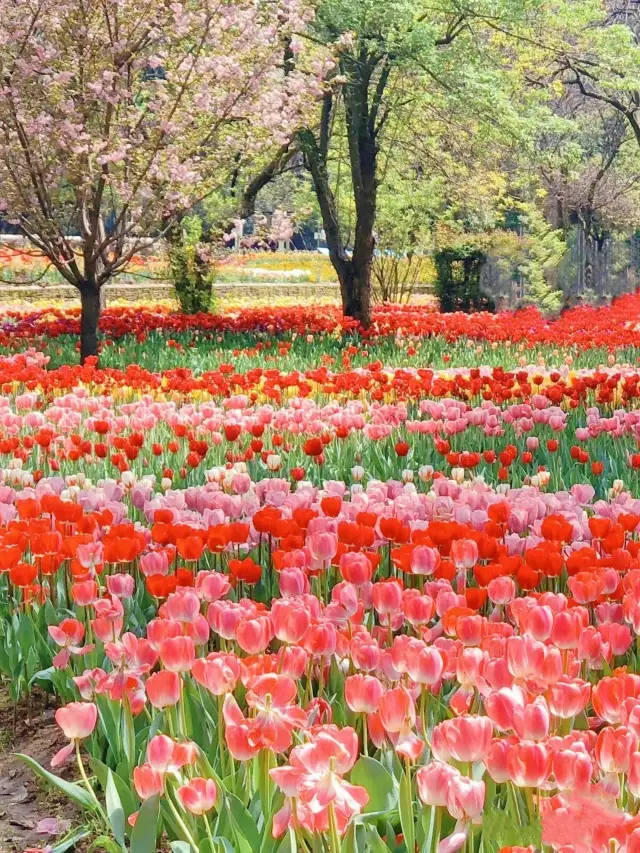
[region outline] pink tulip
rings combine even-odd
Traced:
[[[95,727],[97,720],[97,706],[91,702],[72,702],[65,706],[58,709],[55,714],[56,721],[62,730],[65,736],[71,740],[81,740],[91,735]]]
[[[180,677],[178,673],[171,671],[165,670],[153,674],[148,678],[145,685],[148,698],[153,707],[162,710],[163,708],[175,705],[178,701],[180,697],[181,689]]]
[[[355,675],[347,677],[345,681],[345,699],[349,708],[356,713],[373,713],[377,711],[384,691],[382,684],[378,679],[373,676],[363,675]]]
[[[459,771],[449,764],[435,760],[417,770],[416,775],[416,784],[419,797],[425,805],[442,807],[446,806],[448,790],[451,781],[460,776]]]
[[[151,767],[148,763],[141,766],[135,767],[133,771],[133,781],[136,792],[139,798],[144,801],[156,795],[162,795],[164,791],[164,775]]]
[[[170,671],[176,673],[189,671],[193,665],[195,658],[195,650],[193,640],[187,636],[177,636],[163,641],[160,647],[160,657],[165,668]]]
[[[177,790],[177,796],[182,806],[193,814],[198,815],[204,814],[215,806],[217,798],[217,789],[214,780],[200,777],[193,777],[187,784],[180,786]]]

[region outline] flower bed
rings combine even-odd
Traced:
[[[87,825],[72,836],[98,835],[106,850],[243,851],[483,853],[513,847],[564,851],[636,850],[640,839],[640,677],[637,646],[640,623],[639,387],[635,319],[639,298],[629,296],[609,309],[578,309],[549,324],[536,313],[444,317],[424,307],[378,309],[375,331],[363,336],[339,321],[333,308],[267,310],[189,319],[162,310],[105,312],[103,365],[72,366],[77,315],[67,311],[5,316],[0,378],[0,668],[16,701],[34,687],[53,693],[66,746],[51,756],[54,772],[23,759],[87,813]],[[75,760],[74,783],[56,769]],[[147,365],[126,362],[147,348]]]

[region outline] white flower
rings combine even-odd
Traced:
[[[422,465],[418,471],[418,475],[421,481],[425,483],[429,482],[433,479],[434,471],[433,466],[429,465]]]
[[[267,456],[266,463],[267,467],[272,471],[276,471],[280,469],[281,465],[281,459],[280,455],[271,453]]]

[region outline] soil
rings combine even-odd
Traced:
[[[14,713],[12,704],[0,685],[0,853],[22,853],[29,847],[44,848],[48,845],[55,845],[57,838],[37,833],[38,822],[46,818],[57,818],[77,824],[81,815],[76,807],[55,790],[48,789],[14,753],[25,753],[49,770],[51,757],[67,742],[54,721],[54,709],[47,707],[44,695],[37,692],[32,693],[29,708],[24,702],[18,706],[14,724]],[[73,765],[71,770],[62,770],[62,776],[73,778]]]

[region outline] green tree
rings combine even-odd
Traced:
[[[336,63],[327,78],[318,118],[299,132],[298,139],[313,178],[331,259],[339,278],[344,312],[368,327],[371,320],[371,275],[376,242],[375,231],[384,163],[399,149],[413,147],[417,160],[430,133],[429,116],[437,126],[460,127],[462,136],[473,132],[477,142],[489,145],[507,137],[512,146],[535,134],[544,93],[539,87],[525,96],[523,81],[525,70],[513,55],[518,41],[544,25],[544,5],[536,0],[462,3],[446,0],[436,9],[420,0],[322,0],[306,36],[332,53]],[[344,150],[346,179],[353,206],[339,204],[336,194],[342,183],[335,179],[335,164]],[[352,227],[346,227],[343,210],[353,209]],[[418,164],[423,171],[438,167],[426,159]]]

